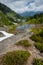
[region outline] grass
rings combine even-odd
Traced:
[[[27,47],[31,46],[31,45],[28,40],[22,40],[17,43],[15,44],[17,45],[21,45],[25,47]]]
[[[39,59],[36,58],[33,65],[43,65],[43,60]]]
[[[31,36],[31,38],[34,42],[35,40],[35,47],[41,52],[43,52],[43,28],[35,29],[37,28],[33,29],[32,30],[34,34]]]
[[[40,29],[32,29],[33,34],[34,33],[31,37],[31,38],[33,41],[43,43],[43,28],[38,28]]]
[[[43,43],[41,43],[37,42],[36,44],[35,42],[35,46],[38,50],[39,49],[40,52],[43,52]]]
[[[1,64],[2,62],[2,65],[25,65],[29,56],[30,56],[30,53],[27,51],[12,51],[14,52],[9,52],[4,56],[3,56],[2,60]]]
[[[41,37],[37,34],[33,34],[31,37],[31,38],[33,41],[43,43],[43,37]]]
[[[36,28],[33,28],[32,31],[33,33],[38,34],[40,31],[41,33],[41,27],[40,29]]]

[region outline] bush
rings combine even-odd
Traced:
[[[17,43],[15,44],[17,45],[21,45],[25,47],[29,47],[31,45],[28,40],[22,40]]]
[[[36,42],[40,42],[43,43],[43,38],[38,35],[33,34],[31,37],[32,40]]]
[[[32,40],[36,42],[40,42],[43,43],[43,28],[38,29],[40,30],[37,29],[33,30],[34,33],[31,37]]]
[[[3,55],[2,61],[2,65],[25,65],[29,56],[30,56],[30,53],[26,51],[15,51],[7,53],[4,57]]]
[[[41,51],[39,52],[43,52],[43,43],[38,43],[40,42],[36,43],[35,42],[35,47]]]
[[[39,59],[35,59],[35,61],[33,65],[43,65],[43,60]]]

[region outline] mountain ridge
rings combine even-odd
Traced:
[[[0,4],[0,12],[1,10],[4,14],[5,15],[6,15],[8,19],[9,19],[13,22],[17,22],[17,23],[23,19],[24,19],[24,18],[15,12],[5,5],[1,3]],[[19,19],[21,20],[18,20]]]
[[[35,16],[33,15],[38,14],[43,13],[42,11],[35,12],[33,11],[28,11],[30,12],[25,12],[20,15],[24,17]]]

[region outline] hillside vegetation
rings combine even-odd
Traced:
[[[24,46],[22,47],[27,47],[31,46],[30,42],[27,40],[22,40],[17,43],[15,44],[19,46],[20,45]]]
[[[34,29],[32,30],[34,34],[31,36],[31,38],[34,42],[35,40],[35,47],[41,52],[43,52],[43,28],[38,28],[40,29]]]
[[[10,9],[10,8],[5,5],[1,3],[0,4],[0,11],[4,13],[11,22],[17,22],[18,23],[24,19],[24,18],[15,12]]]
[[[4,13],[0,11],[0,27],[6,25],[6,26],[11,25],[13,25],[13,23],[3,14]]]
[[[36,58],[33,65],[43,65],[43,60]]]
[[[26,24],[27,22],[28,24],[40,24],[43,23],[43,13],[40,14],[36,14],[37,15],[31,16],[31,17],[27,17],[27,18],[26,17],[23,17],[16,13],[15,11],[12,11],[10,8],[3,4],[2,3],[0,3],[0,10],[1,12],[0,12],[0,15],[2,13],[4,14],[4,16],[6,16],[8,20],[9,19],[9,21],[10,21],[14,23],[15,22],[16,23],[24,24],[24,23]],[[26,21],[25,23],[24,21]],[[0,16],[1,16],[1,15]],[[4,19],[5,20],[5,19]]]
[[[39,14],[37,14],[31,17],[29,17],[27,18],[27,22],[33,24],[39,24],[43,23],[43,13]]]
[[[32,35],[31,39],[35,41],[35,42],[39,42],[43,43],[43,28],[38,28],[40,29],[34,29],[32,30],[34,34]]]

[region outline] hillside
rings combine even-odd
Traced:
[[[0,26],[2,26],[6,25],[6,26],[14,24],[3,14],[4,13],[0,11]]]
[[[8,19],[12,22],[17,22],[17,23],[21,21],[23,18],[24,20],[24,18],[20,16],[20,15],[13,11],[8,7],[5,5],[1,3],[0,4],[0,11],[6,16],[7,16]]]
[[[35,24],[39,24],[43,23],[43,13],[39,13],[41,14],[37,14],[33,16],[29,17],[27,17],[27,22],[30,23]]]

